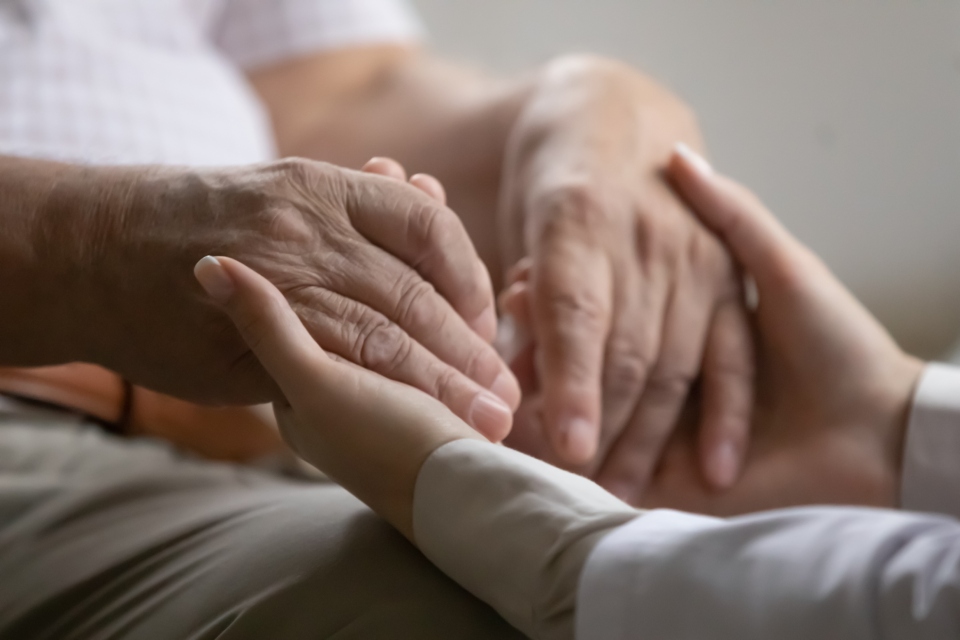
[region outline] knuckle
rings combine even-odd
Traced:
[[[457,384],[458,376],[457,372],[449,367],[442,367],[433,377],[429,385],[429,390],[431,395],[439,400],[443,401],[454,396],[454,390]]]
[[[579,232],[589,232],[603,227],[607,221],[609,207],[604,206],[604,199],[600,188],[592,182],[582,179],[568,179],[534,196],[531,205],[532,210],[537,211],[543,220],[543,235],[548,238],[552,235],[570,232],[572,230]]]
[[[561,336],[597,335],[604,331],[608,315],[608,309],[600,295],[594,291],[583,289],[577,291],[543,287],[539,292],[539,298],[556,324],[555,328]]]
[[[318,163],[298,157],[289,157],[275,161],[271,166],[278,178],[288,185],[301,186],[314,186],[324,173],[320,169]]]
[[[647,206],[637,208],[635,219],[636,250],[639,258],[645,262],[666,265],[672,267],[678,263],[683,252],[681,248],[686,234],[685,221],[678,216],[666,215],[651,212]]]
[[[491,383],[495,377],[499,372],[500,368],[499,359],[494,356],[490,346],[478,340],[478,344],[471,348],[461,370],[464,374],[472,379],[482,381],[489,380]]]
[[[430,303],[430,299],[435,295],[436,291],[432,284],[420,278],[414,272],[408,272],[401,276],[400,281],[394,290],[400,292],[394,311],[395,321],[402,327],[425,332],[437,332],[441,330],[445,321],[445,315],[434,305]]]
[[[430,203],[419,202],[419,197],[417,202],[412,203],[408,215],[408,233],[411,244],[419,249],[422,254],[429,257],[443,256],[455,247],[459,246],[466,233],[459,218],[449,209]]]
[[[652,375],[646,385],[645,392],[650,394],[652,400],[662,403],[669,403],[681,401],[686,397],[693,383],[694,375],[681,372],[671,372]]]
[[[417,257],[410,264],[416,270],[422,272],[448,271],[455,276],[458,283],[456,294],[459,300],[476,300],[481,297],[488,298],[493,295],[488,273],[476,254],[474,247],[462,222],[457,215],[447,208],[433,204],[415,204],[408,218],[408,244],[413,247]]]
[[[724,380],[734,383],[742,381],[751,385],[756,373],[755,366],[751,350],[745,345],[740,351],[728,351],[713,354],[704,370],[704,376],[714,379]]]
[[[396,325],[378,314],[371,313],[368,319],[362,322],[357,331],[351,351],[357,363],[364,367],[390,377],[401,369],[412,355],[413,344],[410,338]]]
[[[608,344],[604,376],[604,387],[608,394],[615,398],[628,397],[637,394],[638,390],[642,389],[650,372],[651,364],[650,358],[638,344],[620,339],[612,339]]]

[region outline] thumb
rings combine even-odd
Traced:
[[[788,283],[800,284],[805,278],[819,275],[819,270],[811,271],[811,267],[818,263],[811,252],[791,235],[753,193],[737,183],[716,173],[704,158],[680,142],[676,147],[668,171],[679,193],[686,199],[703,223],[719,236],[733,256],[753,278],[760,294],[776,295]]]
[[[200,260],[194,268],[195,277],[211,298],[223,307],[252,351],[289,400],[315,389],[334,364],[309,333],[279,290],[265,278],[232,258],[207,256]]]

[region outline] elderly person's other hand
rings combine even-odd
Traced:
[[[342,169],[323,163],[293,159],[255,167],[203,170],[167,169],[64,169],[36,222],[37,254],[46,262],[50,281],[70,291],[73,359],[94,362],[120,372],[136,383],[199,402],[256,404],[276,398],[276,387],[230,322],[192,280],[192,267],[204,254],[225,253],[239,258],[271,280],[288,298],[315,340],[332,354],[427,392],[487,437],[498,440],[508,433],[519,393],[515,379],[489,343],[495,331],[495,310],[489,277],[457,215],[418,188],[377,175]]]
[[[905,429],[911,398],[922,369],[921,363],[902,352],[889,335],[813,254],[789,234],[750,192],[713,172],[703,160],[685,150],[673,159],[671,173],[679,189],[708,226],[719,234],[757,286],[759,302],[754,316],[759,350],[758,393],[751,449],[742,477],[732,489],[721,494],[710,490],[697,472],[695,452],[687,433],[673,441],[644,501],[646,506],[663,506],[726,515],[791,505],[840,503],[895,507]]]
[[[523,273],[531,299],[530,318],[539,391],[518,417],[511,444],[540,457],[588,473],[621,498],[636,503],[656,465],[695,380],[701,376],[707,404],[699,434],[702,469],[713,486],[724,487],[734,483],[747,447],[753,377],[753,359],[738,273],[720,242],[699,223],[661,175],[676,141],[699,144],[700,136],[690,111],[669,93],[623,64],[577,56],[555,62],[546,69],[513,128],[504,167],[502,238],[504,263]]]

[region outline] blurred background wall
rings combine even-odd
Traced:
[[[441,52],[502,71],[519,71],[567,51],[592,51],[619,57],[660,78],[698,111],[713,160],[718,167],[754,188],[799,237],[814,247],[907,348],[926,356],[940,355],[960,337],[960,1],[947,0],[414,0],[430,29],[433,46]]]

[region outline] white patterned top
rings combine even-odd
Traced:
[[[379,42],[404,42],[417,39],[422,28],[405,0],[0,0],[0,154],[105,164],[158,163],[192,165],[230,165],[264,161],[274,156],[272,133],[266,115],[243,75],[243,71],[314,51]]]

